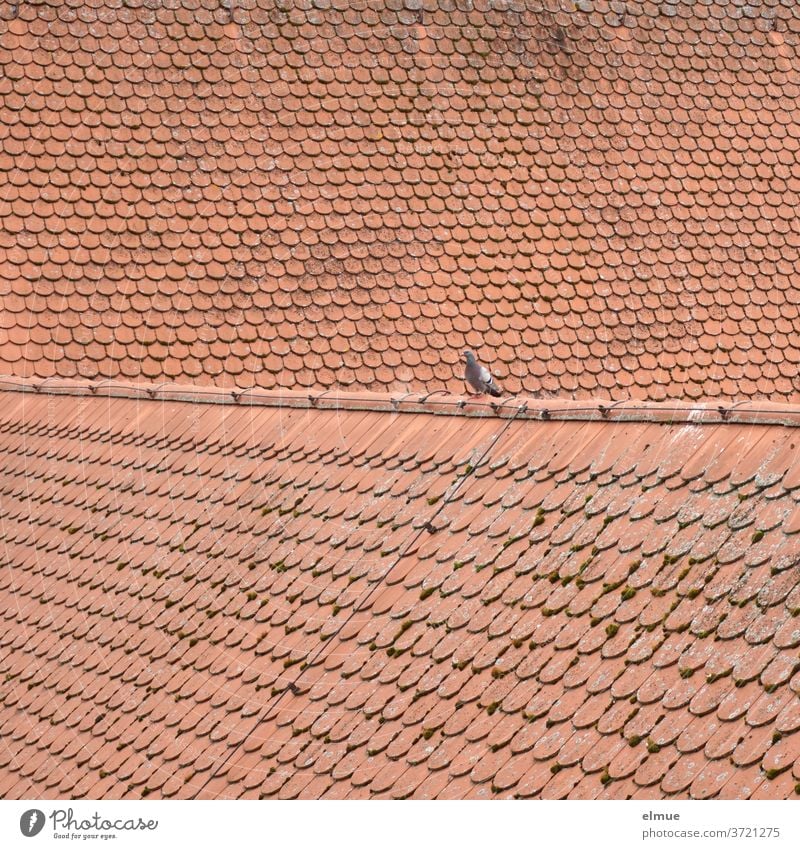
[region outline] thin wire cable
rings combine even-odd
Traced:
[[[440,513],[453,499],[465,481],[476,473],[500,439],[519,415],[527,408],[523,405],[513,417],[509,418],[499,430],[480,456],[456,481],[454,487],[448,496],[442,499],[440,504],[429,519],[407,538],[406,542],[399,547],[395,560],[380,580],[376,581],[363,598],[354,605],[349,615],[320,647],[305,658],[305,665],[291,681],[263,707],[255,724],[247,736],[236,745],[214,771],[210,772],[206,780],[191,797],[195,799],[213,779],[219,775],[245,742],[274,711],[287,693],[295,694],[297,690],[297,683],[306,671],[313,668],[315,663],[327,652],[333,641],[358,613],[362,612],[375,593],[381,588],[385,588],[389,576],[415,544],[424,532],[431,532],[431,525]]]

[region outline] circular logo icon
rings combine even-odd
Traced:
[[[41,810],[35,809],[31,809],[24,812],[20,819],[20,829],[23,835],[30,837],[38,835],[44,827],[45,821],[45,815]]]

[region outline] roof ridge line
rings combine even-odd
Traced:
[[[644,422],[670,424],[764,424],[800,427],[800,406],[764,401],[745,400],[728,405],[703,402],[590,399],[538,398],[527,396],[510,396],[501,400],[449,395],[442,389],[427,393],[384,393],[365,391],[264,389],[256,387],[245,389],[164,382],[156,383],[128,383],[111,379],[97,381],[62,378],[28,378],[0,375],[0,390],[47,395],[65,395],[192,403],[301,408],[443,415],[561,421]]]

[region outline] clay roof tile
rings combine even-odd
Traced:
[[[782,518],[795,504],[776,474],[767,489],[752,482],[790,444],[792,428],[640,422],[517,421],[372,410],[216,405],[63,395],[33,396],[7,392],[0,442],[6,461],[2,486],[26,507],[5,517],[7,557],[20,578],[4,590],[35,601],[40,583],[26,550],[42,543],[64,554],[46,594],[52,627],[67,621],[90,558],[96,581],[76,598],[84,623],[55,642],[36,604],[16,604],[7,637],[6,734],[13,740],[21,710],[46,722],[71,689],[47,688],[23,659],[24,646],[68,660],[90,702],[63,712],[65,726],[84,728],[88,739],[75,749],[57,735],[39,737],[40,749],[70,780],[50,785],[40,757],[0,763],[0,775],[11,792],[63,793],[68,785],[104,793],[121,781],[135,794],[247,796],[254,788],[291,797],[306,791],[395,797],[479,793],[488,784],[517,797],[634,796],[638,791],[695,798],[793,794],[793,782],[752,782],[753,766],[780,777],[794,761],[794,650],[799,639],[791,625],[797,592],[790,551],[771,545],[756,553],[765,534],[784,536]],[[177,701],[148,691],[153,661],[180,665]],[[644,446],[682,445],[688,437],[693,448],[673,451],[702,470],[688,473]],[[53,475],[66,508],[53,511],[35,490],[42,475]],[[715,457],[733,437],[742,462],[711,468],[697,457]],[[208,596],[217,556],[241,565]],[[195,783],[169,786],[176,758],[180,769],[192,769]],[[733,565],[743,555],[751,558],[752,580],[742,584]],[[144,490],[148,503],[120,510],[123,495]],[[221,750],[235,752],[224,776],[214,765]],[[90,775],[76,760],[82,750],[96,759]],[[20,636],[35,625],[41,648]],[[128,747],[138,740],[148,751],[146,761]],[[17,484],[21,472],[27,473],[27,496]],[[242,622],[262,622],[260,637]],[[212,682],[237,680],[235,692]],[[106,678],[119,682],[109,699]]]

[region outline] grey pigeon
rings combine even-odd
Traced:
[[[479,364],[471,351],[465,351],[463,357],[466,362],[465,377],[466,383],[480,394],[487,393],[493,396],[498,397],[502,395],[502,391],[487,369]]]

